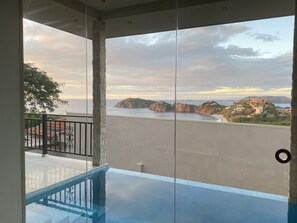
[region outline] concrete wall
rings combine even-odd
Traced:
[[[266,192],[284,195],[288,195],[288,164],[281,164],[276,161],[274,157],[275,151],[280,148],[284,148],[289,149],[290,139],[290,131],[289,127],[258,125],[223,123],[211,122],[177,121],[177,164],[176,169],[178,178],[187,179],[196,181]],[[141,170],[137,163],[143,163],[143,172],[167,176],[173,176],[174,164],[174,131],[173,133],[174,122],[170,120],[108,116],[107,119],[107,161],[111,167],[137,171]]]
[[[22,112],[23,104],[22,94],[23,90],[21,73],[23,60],[22,57],[22,35],[21,28],[22,22],[21,9],[21,1],[17,0],[4,0],[0,2],[0,25],[1,29],[0,42],[0,75],[1,79],[0,84],[0,143],[0,177],[1,181],[0,186],[0,223],[14,223],[25,222],[24,217],[24,211],[25,207],[24,200],[24,161],[23,138]]]
[[[136,171],[141,171],[140,166],[136,163],[143,163],[143,172],[173,177],[174,171],[174,122],[170,120],[139,118],[108,116],[107,119],[107,136],[106,149],[107,163],[112,167],[126,169]]]
[[[288,195],[289,164],[279,164],[274,157],[276,150],[283,148],[290,149],[290,128],[279,126],[224,123],[201,121],[187,121],[177,120],[176,157],[176,170],[178,178],[259,191],[283,195]],[[128,117],[107,116],[107,140],[106,145],[107,155],[107,162],[111,167],[172,177],[174,176],[174,121],[170,120]],[[69,120],[86,122],[86,118],[78,118],[72,117],[67,119]],[[91,117],[87,121],[92,122]]]

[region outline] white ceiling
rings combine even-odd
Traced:
[[[80,2],[84,4],[87,3],[88,6],[99,11],[106,11],[129,7],[133,6],[140,5],[147,3],[153,2],[157,2],[160,0],[77,0]]]

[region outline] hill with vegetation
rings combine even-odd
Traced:
[[[252,98],[247,98],[235,103],[232,105],[225,108],[221,113],[227,121],[232,122],[243,123],[264,124],[277,125],[281,125],[290,126],[290,110],[283,108],[279,108],[277,109],[275,105],[271,102],[267,101],[263,103],[252,103],[248,100]]]
[[[195,108],[195,113],[199,114],[208,115],[215,115],[220,114],[224,111],[226,106],[220,104],[214,101],[209,101],[207,102],[206,102],[201,105],[197,106],[196,110]]]
[[[170,112],[174,111],[174,109],[172,105],[166,102],[162,101],[161,101],[150,105],[149,109],[153,111],[160,112]]]

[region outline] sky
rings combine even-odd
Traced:
[[[175,74],[177,78],[176,83],[177,99],[183,100],[237,99],[247,96],[261,96],[265,95],[282,96],[290,96],[291,86],[293,35],[294,17],[285,17],[197,28],[166,32],[109,39],[105,40],[107,55],[106,61],[107,93],[107,99],[120,99],[130,97],[137,97],[149,99],[173,99],[175,88]],[[92,51],[91,42],[83,38],[24,19],[24,54],[26,63],[33,63],[40,69],[45,71],[55,80],[64,84],[62,98],[68,99],[92,97]]]

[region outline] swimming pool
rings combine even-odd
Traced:
[[[26,199],[27,223],[66,223],[70,222],[77,223],[83,222],[102,223],[167,223],[171,222],[188,223],[284,223],[297,223],[296,205],[288,206],[287,198],[280,196],[201,183],[183,180],[177,180],[176,187],[176,195],[174,199],[174,182],[172,178],[134,172],[103,167],[103,168],[93,170],[86,174],[81,175],[44,189],[28,194]]]

